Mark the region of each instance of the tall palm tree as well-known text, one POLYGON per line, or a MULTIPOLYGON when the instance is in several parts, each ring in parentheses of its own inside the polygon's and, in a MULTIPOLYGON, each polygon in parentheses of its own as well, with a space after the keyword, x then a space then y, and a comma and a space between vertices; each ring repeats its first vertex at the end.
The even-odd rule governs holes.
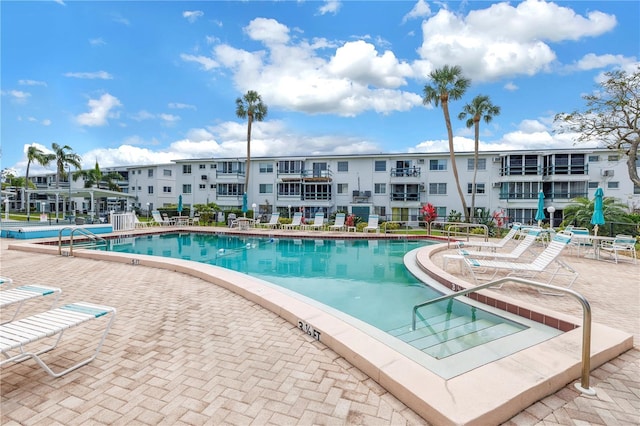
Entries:
POLYGON ((465 105, 462 112, 458 115, 458 119, 463 120, 468 117, 466 124, 466 128, 474 127, 474 172, 472 184, 471 214, 474 215, 475 209, 476 181, 477 176, 479 149, 479 137, 480 121, 483 120, 488 124, 492 121, 493 117, 500 114, 500 107, 492 104, 490 98, 484 95, 477 95, 470 103, 465 105))
POLYGON ((267 114, 268 110, 267 105, 263 103, 260 95, 256 91, 250 90, 241 98, 236 98, 236 114, 240 119, 248 118, 247 137, 247 152, 245 176, 245 194, 248 190, 249 184, 250 160, 250 153, 251 131, 253 121, 263 121, 267 114))
POLYGON ((63 146, 56 143, 52 143, 52 147, 54 158, 56 162, 56 188, 59 188, 60 178, 66 176, 65 167, 67 165, 73 166, 77 169, 81 169, 81 158, 77 153, 69 152, 72 148, 70 146, 66 145, 63 146))
POLYGON ((471 80, 463 77, 461 67, 445 65, 443 68, 432 71, 429 76, 432 81, 433 85, 425 84, 424 91, 423 104, 428 104, 433 103, 436 107, 441 106, 443 112, 447 130, 451 165, 466 220, 468 213, 467 206, 463 191, 460 185, 453 143, 453 134, 451 124, 449 109, 449 100, 457 100, 462 97, 471 83, 471 80))
MULTIPOLYGON (((47 154, 40 149, 34 145, 28 146, 27 155, 28 160, 26 169, 25 182, 24 189, 25 187, 25 195, 29 184, 29 179, 30 165, 32 162, 36 162, 42 166, 46 166, 55 159, 55 154, 47 154)), ((23 202, 27 201, 26 204, 27 222, 30 218, 30 206, 26 196, 23 202)))

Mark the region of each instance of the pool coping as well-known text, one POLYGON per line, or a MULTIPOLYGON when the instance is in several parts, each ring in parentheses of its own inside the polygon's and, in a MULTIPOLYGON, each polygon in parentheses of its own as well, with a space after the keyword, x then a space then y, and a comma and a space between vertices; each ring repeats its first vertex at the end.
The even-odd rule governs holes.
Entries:
MULTIPOLYGON (((265 285, 262 281, 244 274, 218 267, 179 259, 160 258, 149 256, 76 249, 73 256, 84 258, 147 266, 184 273, 225 288, 273 312, 297 327, 300 320, 321 332, 320 341, 372 378, 409 407, 433 424, 495 424, 505 421, 542 398, 556 391, 580 376, 581 330, 575 329, 540 344, 448 380, 443 379, 355 327, 319 309, 277 289, 265 285)), ((593 324, 591 368, 595 368, 633 347, 631 335, 600 324, 593 324)), ((40 244, 35 240, 26 242, 22 240, 8 245, 11 249, 58 255, 57 246, 40 244)), ((443 247, 436 245, 421 249, 417 256, 420 261, 430 260, 430 252, 443 247)), ((553 315, 571 324, 580 324, 579 319, 548 311, 549 316, 553 315)), ((312 233, 311 237, 329 238, 329 233, 312 233)), ((453 279, 434 264, 433 267, 447 279, 453 279)), ((293 233, 288 231, 283 233, 269 232, 291 238, 293 233)), ((176 232, 177 228, 165 228, 160 232, 176 232)), ((509 299, 501 295, 495 295, 495 299, 509 299)), ((124 237, 123 233, 115 233, 111 236, 124 237)), ((335 236, 345 240, 346 233, 335 236)), ((198 231, 192 227, 182 231, 198 231)), ((137 231, 135 235, 147 233, 137 231)))

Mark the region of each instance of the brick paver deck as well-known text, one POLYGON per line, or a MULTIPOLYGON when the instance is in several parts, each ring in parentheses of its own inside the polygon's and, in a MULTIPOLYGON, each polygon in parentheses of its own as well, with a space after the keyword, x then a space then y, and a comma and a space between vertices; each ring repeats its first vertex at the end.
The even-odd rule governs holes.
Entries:
MULTIPOLYGON (((331 350, 301 333, 294 326, 267 310, 227 290, 183 274, 146 267, 76 258, 67 258, 10 250, 5 239, 0 252, 1 275, 11 277, 18 283, 38 283, 63 287, 62 303, 84 300, 118 307, 118 317, 101 353, 94 362, 59 379, 52 379, 31 361, 0 370, 1 424, 239 424, 336 424, 399 425, 428 423, 376 383, 331 350)), ((640 351, 637 347, 592 372, 592 385, 599 391, 596 397, 581 396, 571 385, 529 407, 506 424, 515 425, 640 424, 640 351)), ((582 273, 576 287, 579 292, 588 289, 596 321, 633 333, 637 343, 640 333, 640 266, 568 259, 582 273)), ((61 364, 81 356, 92 336, 87 327, 69 331, 54 357, 61 364)), ((579 315, 579 310, 562 298, 544 302, 573 315, 579 315)), ((32 311, 42 311, 41 306, 29 305, 32 311)), ((525 299, 538 297, 524 291, 525 299)))

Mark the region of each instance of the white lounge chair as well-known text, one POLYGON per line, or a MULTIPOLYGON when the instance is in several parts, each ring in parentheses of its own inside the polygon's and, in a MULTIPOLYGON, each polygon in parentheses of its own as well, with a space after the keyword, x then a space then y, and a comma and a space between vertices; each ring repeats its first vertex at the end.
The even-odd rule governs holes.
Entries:
POLYGON ((280 213, 276 212, 275 212, 271 214, 271 216, 269 222, 261 224, 260 225, 261 227, 274 228, 279 228, 280 226, 279 220, 280 216, 280 213))
POLYGON ((280 227, 283 229, 291 230, 294 229, 298 229, 301 227, 302 223, 302 213, 300 212, 295 212, 291 223, 289 224, 285 224, 280 227))
POLYGON ((58 288, 36 285, 26 285, 0 292, 0 310, 6 313, 7 308, 10 306, 15 309, 13 315, 10 319, 2 321, 2 324, 8 322, 13 321, 18 315, 25 302, 36 298, 55 295, 52 302, 51 309, 54 307, 62 291, 58 288))
POLYGON ((603 241, 598 248, 598 258, 601 251, 608 252, 613 258, 617 264, 619 259, 618 253, 628 253, 634 264, 637 264, 637 255, 635 247, 636 241, 635 237, 628 235, 618 234, 613 241, 603 241))
POLYGON ((489 242, 484 242, 468 241, 470 242, 460 241, 456 242, 456 246, 459 248, 468 247, 489 248, 494 250, 496 249, 505 247, 506 244, 514 240, 514 239, 518 234, 520 232, 521 224, 515 223, 506 235, 500 240, 496 242, 488 241, 489 242))
POLYGON ((135 228, 146 228, 151 226, 153 224, 150 222, 141 222, 138 218, 138 216, 134 214, 134 224, 135 228))
POLYGON ((510 252, 478 251, 472 251, 464 249, 458 250, 458 254, 447 254, 443 255, 443 269, 446 271, 448 260, 461 260, 465 257, 473 258, 477 258, 481 257, 486 258, 491 258, 495 260, 519 260, 526 253, 531 253, 530 248, 537 239, 542 235, 542 228, 527 228, 527 233, 524 239, 520 240, 520 243, 510 252))
POLYGON ((152 211, 152 216, 155 223, 161 226, 168 226, 173 225, 172 221, 168 219, 164 219, 159 211, 152 211))
POLYGON ((363 232, 367 233, 368 231, 379 233, 379 223, 378 225, 379 220, 379 216, 377 215, 369 215, 368 224, 363 228, 363 232))
MULTIPOLYGON (((571 236, 558 233, 549 244, 534 260, 529 263, 523 263, 492 260, 477 259, 465 257, 464 262, 477 285, 481 278, 477 275, 493 271, 490 276, 482 279, 489 281, 494 279, 499 271, 509 271, 508 276, 516 276, 528 278, 534 278, 544 273, 548 273, 550 275, 546 283, 550 284, 555 278, 564 275, 569 276, 569 283, 565 286, 569 289, 578 277, 578 273, 568 265, 559 259, 560 254, 568 246, 571 236), (553 262, 558 266, 554 269, 549 267, 553 262), (560 273, 563 269, 567 271, 566 273, 560 273)), ((539 290, 542 293, 546 294, 559 295, 558 293, 547 292, 539 290)))
POLYGON ((329 230, 336 231, 342 231, 346 230, 346 228, 345 221, 346 217, 345 213, 337 213, 335 219, 335 221, 333 225, 329 225, 329 230))
POLYGON ((0 325, 0 350, 5 359, 0 362, 0 366, 10 363, 18 363, 30 358, 34 359, 47 373, 54 377, 59 377, 82 366, 87 364, 96 358, 115 318, 116 312, 115 308, 90 304, 82 302, 77 302, 12 322, 0 325), (110 316, 93 355, 59 372, 54 372, 42 359, 40 355, 53 349, 58 345, 65 330, 90 320, 110 316), (43 338, 57 336, 53 345, 40 349, 26 349, 43 338))
POLYGON ((314 219, 313 223, 309 224, 301 225, 301 228, 305 230, 322 230, 324 227, 324 213, 316 213, 314 217, 314 219))

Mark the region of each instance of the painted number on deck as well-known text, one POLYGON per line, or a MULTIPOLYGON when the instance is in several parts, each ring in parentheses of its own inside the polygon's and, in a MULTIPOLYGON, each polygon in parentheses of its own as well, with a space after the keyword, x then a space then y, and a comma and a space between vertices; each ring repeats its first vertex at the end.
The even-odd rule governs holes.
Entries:
POLYGON ((320 341, 321 334, 322 333, 317 330, 316 330, 309 324, 299 319, 298 324, 298 328, 307 334, 315 339, 315 340, 320 341))

